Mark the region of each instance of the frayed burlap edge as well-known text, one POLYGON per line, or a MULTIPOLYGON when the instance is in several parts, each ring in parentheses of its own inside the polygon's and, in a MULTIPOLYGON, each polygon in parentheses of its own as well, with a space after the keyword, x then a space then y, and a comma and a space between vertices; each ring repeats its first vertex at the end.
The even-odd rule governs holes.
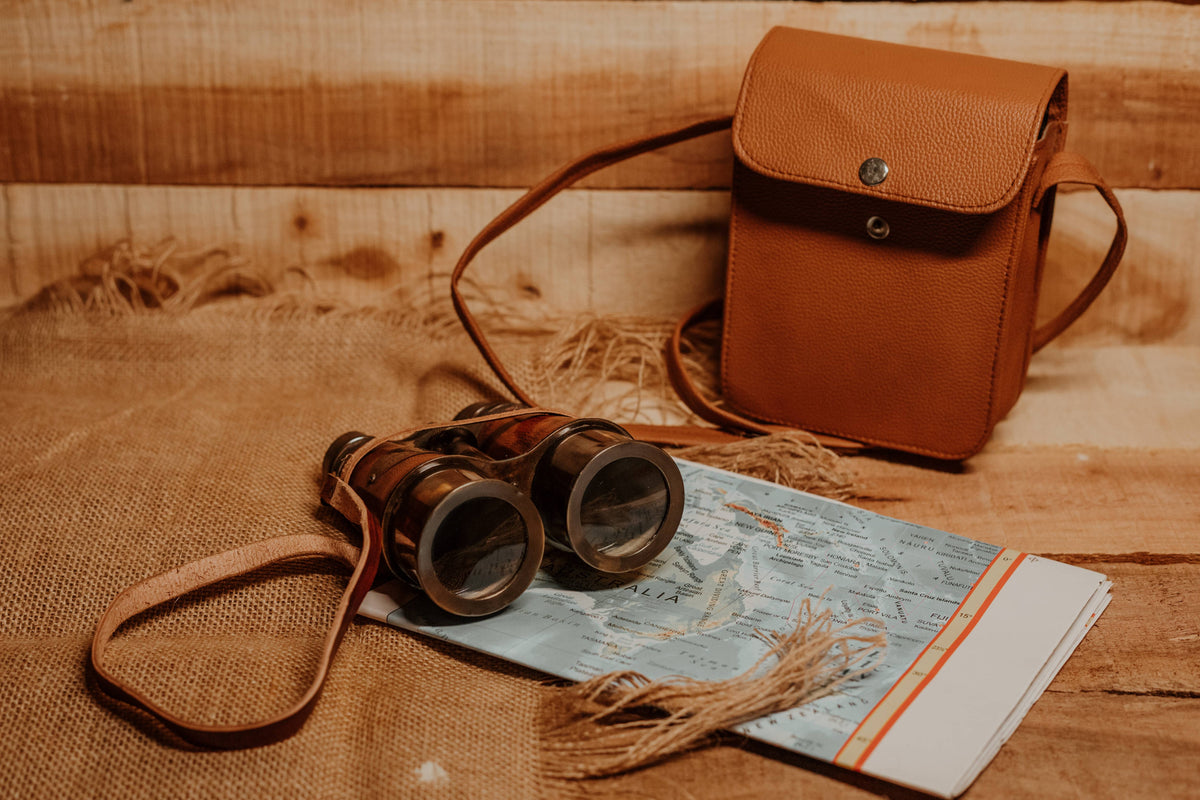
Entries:
MULTIPOLYGON (((429 341, 463 337, 464 347, 470 347, 449 299, 448 282, 382 291, 373 304, 348 301, 302 268, 288 268, 274 277, 240 258, 231 248, 214 247, 184 252, 172 238, 144 248, 125 239, 83 260, 77 274, 47 286, 14 312, 99 313, 113 315, 149 313, 185 314, 220 303, 242 302, 248 313, 266 316, 374 316, 429 341)), ((677 399, 669 380, 664 351, 674 321, 630 315, 554 314, 529 302, 528 298, 468 284, 464 288, 492 341, 529 394, 544 406, 583 416, 603 417, 622 423, 667 424, 703 424, 677 399)), ((675 449, 673 455, 840 500, 856 496, 853 475, 846 461, 802 431, 790 431, 723 444, 675 449)), ((684 364, 703 396, 719 406, 722 400, 716 384, 720 323, 711 320, 691 328, 684 340, 684 364)))

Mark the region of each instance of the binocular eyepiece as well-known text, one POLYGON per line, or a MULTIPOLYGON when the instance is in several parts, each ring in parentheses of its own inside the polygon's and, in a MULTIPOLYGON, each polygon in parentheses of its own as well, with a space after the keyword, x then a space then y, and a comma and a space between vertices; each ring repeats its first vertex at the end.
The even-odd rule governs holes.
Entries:
POLYGON ((384 534, 383 559, 394 574, 416 585, 444 610, 462 616, 484 616, 506 607, 530 585, 541 562, 545 544, 575 553, 585 564, 605 573, 627 572, 648 563, 668 545, 682 517, 684 490, 676 463, 658 447, 632 439, 622 428, 606 420, 578 418, 517 405, 480 403, 464 408, 452 422, 381 441, 355 431, 336 438, 324 457, 323 471, 341 477, 360 497, 384 534))

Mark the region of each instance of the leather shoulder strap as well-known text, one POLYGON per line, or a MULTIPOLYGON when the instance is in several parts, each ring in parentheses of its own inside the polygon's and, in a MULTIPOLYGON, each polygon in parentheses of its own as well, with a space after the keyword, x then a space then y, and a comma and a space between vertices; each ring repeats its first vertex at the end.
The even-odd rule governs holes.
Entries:
POLYGON ((1044 171, 1040 185, 1034 200, 1035 207, 1041 204, 1048 190, 1062 183, 1075 183, 1093 186, 1101 195, 1116 217, 1117 226, 1110 248, 1094 276, 1075 299, 1054 318, 1036 329, 1033 335, 1032 349, 1036 353, 1065 330, 1087 309, 1109 282, 1123 255, 1127 240, 1127 227, 1122 209, 1115 195, 1088 160, 1079 154, 1071 152, 1059 152, 1054 155, 1044 171))
POLYGON ((731 115, 706 120, 677 129, 602 148, 570 162, 532 188, 480 231, 464 251, 454 269, 451 278, 451 298, 462 324, 495 375, 520 402, 532 406, 538 405, 513 379, 492 348, 466 304, 459 287, 459 280, 475 256, 492 241, 536 210, 555 195, 595 171, 650 151, 727 129, 733 124, 731 115))
MULTIPOLYGON (((460 321, 494 374, 520 402, 533 407, 538 404, 512 379, 467 306, 458 284, 467 267, 483 248, 562 191, 593 172, 650 151, 730 128, 733 117, 724 116, 695 123, 678 129, 603 148, 572 161, 539 183, 483 228, 461 255, 451 275, 451 297, 460 321)), ((1070 325, 1091 304, 1107 284, 1122 256, 1127 238, 1127 226, 1118 200, 1088 160, 1075 153, 1057 152, 1045 170, 1033 203, 1040 204, 1049 189, 1061 183, 1080 183, 1096 187, 1117 217, 1117 231, 1107 254, 1094 277, 1069 306, 1033 333, 1033 351, 1040 350, 1070 325)), ((720 309, 720 299, 698 307, 684 317, 674 331, 667 348, 667 363, 673 386, 685 404, 701 418, 730 431, 754 436, 787 429, 760 423, 713 404, 700 393, 682 366, 681 342, 684 329, 720 309)), ((668 444, 692 444, 737 439, 738 435, 692 427, 636 426, 634 436, 668 444)), ((861 443, 824 435, 816 436, 825 445, 842 449, 860 449, 861 443)))
MULTIPOLYGON (((706 120, 673 130, 602 148, 570 162, 532 188, 481 230, 460 256, 451 277, 451 297, 459 319, 493 373, 520 402, 530 406, 539 405, 513 379, 490 344, 468 307, 459 287, 459 281, 469 265, 483 248, 539 208, 555 195, 595 171, 656 149, 727 129, 733 124, 731 115, 706 120)), ((625 427, 637 438, 674 446, 735 441, 743 434, 759 435, 788 429, 758 423, 709 404, 699 394, 684 372, 681 360, 671 356, 672 351, 678 352, 682 332, 692 321, 694 313, 685 317, 676 328, 668 352, 668 366, 674 386, 686 404, 702 418, 727 429, 723 431, 689 426, 663 426, 637 425, 625 427)), ((856 448, 862 445, 833 437, 817 436, 819 440, 830 446, 856 448)))
POLYGON ((102 689, 112 696, 149 712, 182 738, 200 746, 223 749, 246 748, 270 744, 289 737, 300 728, 315 705, 329 670, 330 664, 348 626, 370 588, 379 566, 383 536, 356 495, 341 483, 345 495, 356 508, 364 543, 362 551, 348 544, 315 534, 279 536, 195 561, 135 584, 118 595, 99 621, 91 647, 90 664, 102 689), (119 627, 137 614, 224 579, 250 573, 268 565, 306 556, 326 556, 354 568, 327 634, 313 680, 304 695, 296 703, 267 719, 243 725, 224 726, 193 723, 176 716, 111 674, 104 666, 105 650, 119 627))

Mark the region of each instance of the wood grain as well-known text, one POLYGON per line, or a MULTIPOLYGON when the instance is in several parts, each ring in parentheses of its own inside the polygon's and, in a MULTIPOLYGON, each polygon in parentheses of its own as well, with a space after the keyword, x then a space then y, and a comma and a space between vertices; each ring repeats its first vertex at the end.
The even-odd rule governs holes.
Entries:
MULTIPOLYGON (((391 288, 426 283, 448 286, 448 274, 466 244, 482 226, 521 194, 518 190, 433 189, 329 189, 15 184, 0 187, 0 257, 7 253, 8 265, 0 299, 10 301, 32 296, 43 284, 75 273, 82 259, 123 238, 147 247, 174 236, 183 250, 229 245, 271 279, 290 267, 301 267, 326 290, 352 303, 380 303, 391 288)), ((583 191, 567 192, 492 245, 468 274, 482 283, 517 292, 547 306, 567 310, 595 309, 675 314, 718 291, 723 275, 728 198, 725 192, 583 191)))
POLYGON ((1093 445, 1005 447, 994 442, 965 464, 952 466, 890 456, 855 459, 859 486, 869 497, 854 503, 883 514, 1031 553, 1194 553, 1200 551, 1200 466, 1197 449, 1105 448, 1093 445))
MULTIPOLYGON (((1200 193, 1125 191, 1119 194, 1131 232, 1123 261, 1109 286, 1084 316, 1064 334, 1060 341, 1078 344, 1200 342, 1200 220, 1200 193)), ((1056 211, 1042 294, 1041 318, 1054 309, 1064 308, 1092 276, 1115 227, 1111 212, 1094 191, 1063 194, 1056 211)))
MULTIPOLYGON (((1089 446, 1112 448, 1200 448, 1200 348, 1168 346, 1054 347, 1041 352, 1032 360, 1021 400, 997 427, 990 446, 994 448, 1055 445, 1085 457, 1089 446)), ((1200 530, 1194 543, 1200 546, 1200 530)))
POLYGON ((1194 589, 1200 582, 1200 564, 1147 566, 1124 563, 1082 562, 1081 566, 1106 574, 1114 582, 1112 602, 1052 684, 1050 692, 1099 692, 1113 694, 1188 697, 1200 704, 1200 595, 1194 589))
POLYGON ((991 765, 980 777, 971 792, 971 798, 1055 797, 1060 798, 1195 798, 1200 780, 1200 700, 1180 698, 1049 692, 1042 696, 991 765))
MULTIPOLYGON (((1193 144, 1200 113, 1200 16, 1194 7, 1157 2, 933 3, 635 3, 613 0, 571 3, 404 0, 348 6, 335 0, 222 2, 107 3, 97 0, 54 0, 44 3, 11 3, 0 14, 0 181, 196 184, 436 185, 525 186, 566 160, 597 146, 731 110, 749 54, 768 27, 781 24, 1035 62, 1054 62, 1071 70, 1072 146, 1091 158, 1114 186, 1200 188, 1200 153, 1193 144)), ((682 146, 594 178, 592 185, 609 187, 710 187, 728 184, 730 152, 727 136, 682 146)))
MULTIPOLYGON (((520 194, 515 190, 445 189, 339 189, 252 187, 152 187, 109 185, 8 184, 0 191, 0 304, 26 298, 51 281, 73 274, 83 258, 125 237, 147 246, 173 235, 184 249, 221 245, 234 247, 260 270, 276 276, 288 266, 299 266, 351 302, 376 302, 391 286, 442 282, 467 242, 484 224, 520 194)), ((675 315, 722 290, 729 199, 725 191, 567 191, 492 245, 469 273, 482 283, 507 287, 555 308, 675 315)), ((1200 225, 1200 192, 1124 190, 1119 192, 1133 233, 1122 265, 1107 291, 1061 340, 1063 344, 1095 346, 1132 343, 1200 345, 1200 225)), ((1087 281, 1102 258, 1114 228, 1110 212, 1093 192, 1073 192, 1060 197, 1043 289, 1043 317, 1056 312, 1087 281)))

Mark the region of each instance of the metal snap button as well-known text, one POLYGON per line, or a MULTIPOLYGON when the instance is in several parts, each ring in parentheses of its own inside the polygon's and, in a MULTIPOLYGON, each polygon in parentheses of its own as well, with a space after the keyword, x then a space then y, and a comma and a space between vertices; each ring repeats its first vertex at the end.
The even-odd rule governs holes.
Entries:
POLYGON ((883 182, 889 173, 889 167, 883 159, 875 157, 871 157, 864 161, 860 167, 859 172, 859 176, 862 183, 869 186, 877 185, 883 182))
POLYGON ((874 239, 880 240, 886 238, 890 232, 890 227, 887 221, 878 216, 873 216, 867 220, 866 227, 868 235, 874 239))

